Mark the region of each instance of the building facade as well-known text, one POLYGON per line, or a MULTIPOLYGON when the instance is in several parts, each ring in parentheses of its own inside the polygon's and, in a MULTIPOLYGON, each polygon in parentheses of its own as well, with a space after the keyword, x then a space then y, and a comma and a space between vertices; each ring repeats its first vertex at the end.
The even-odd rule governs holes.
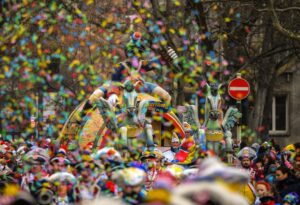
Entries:
POLYGON ((272 105, 271 122, 269 134, 273 139, 282 146, 297 142, 300 142, 300 64, 298 64, 282 75, 278 79, 275 84, 273 94, 272 105))

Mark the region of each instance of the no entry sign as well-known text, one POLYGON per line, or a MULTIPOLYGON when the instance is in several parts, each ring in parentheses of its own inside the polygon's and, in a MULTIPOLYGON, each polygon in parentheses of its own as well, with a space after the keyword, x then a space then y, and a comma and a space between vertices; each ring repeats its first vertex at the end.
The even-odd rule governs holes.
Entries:
POLYGON ((228 92, 231 97, 238 101, 240 101, 244 99, 249 95, 250 91, 250 86, 248 82, 244 79, 239 76, 238 77, 230 81, 229 85, 228 86, 228 92))

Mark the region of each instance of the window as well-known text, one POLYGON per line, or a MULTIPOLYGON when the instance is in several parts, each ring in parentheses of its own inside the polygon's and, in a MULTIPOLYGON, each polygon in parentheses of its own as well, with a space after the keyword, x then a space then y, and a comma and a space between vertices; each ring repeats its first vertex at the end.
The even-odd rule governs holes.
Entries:
POLYGON ((286 95, 278 95, 273 97, 272 108, 272 120, 271 125, 270 134, 287 134, 288 132, 288 125, 289 127, 288 118, 288 96, 286 95))

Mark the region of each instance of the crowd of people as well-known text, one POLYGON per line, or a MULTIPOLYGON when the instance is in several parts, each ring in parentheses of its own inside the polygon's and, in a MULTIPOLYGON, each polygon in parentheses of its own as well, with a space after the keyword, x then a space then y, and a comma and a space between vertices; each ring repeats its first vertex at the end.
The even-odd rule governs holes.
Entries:
POLYGON ((177 153, 184 149, 186 139, 181 140, 173 137, 171 148, 163 152, 158 147, 147 147, 140 146, 130 150, 126 149, 118 150, 112 147, 106 147, 94 150, 90 144, 81 150, 77 147, 61 145, 54 140, 44 139, 35 141, 31 140, 0 141, 0 177, 1 181, 0 194, 0 204, 106 204, 111 203, 122 204, 240 204, 272 205, 270 204, 295 205, 299 204, 300 188, 300 143, 292 144, 283 148, 273 142, 256 143, 248 147, 241 147, 233 153, 233 160, 228 164, 228 157, 215 156, 212 150, 203 150, 197 147, 191 161, 184 163, 177 159, 177 153), (174 158, 170 159, 170 152, 174 154, 174 158))

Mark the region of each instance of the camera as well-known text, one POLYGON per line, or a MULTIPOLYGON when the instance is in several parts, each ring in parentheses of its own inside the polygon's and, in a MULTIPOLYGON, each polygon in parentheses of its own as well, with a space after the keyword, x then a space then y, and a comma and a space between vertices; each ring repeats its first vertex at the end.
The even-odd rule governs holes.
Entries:
POLYGON ((38 204, 41 205, 48 205, 52 204, 54 197, 54 193, 51 189, 43 188, 42 189, 37 191, 36 196, 37 198, 36 199, 38 204))
POLYGON ((49 205, 53 203, 54 199, 54 194, 53 187, 52 183, 45 179, 43 179, 35 183, 35 187, 33 195, 35 198, 37 202, 37 204, 42 205, 49 205))

